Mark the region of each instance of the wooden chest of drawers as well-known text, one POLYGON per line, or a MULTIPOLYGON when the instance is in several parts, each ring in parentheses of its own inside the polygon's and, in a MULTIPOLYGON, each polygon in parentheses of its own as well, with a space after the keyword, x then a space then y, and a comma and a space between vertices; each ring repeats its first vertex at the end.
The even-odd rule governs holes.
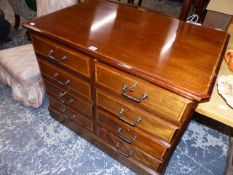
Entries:
POLYGON ((126 165, 139 174, 150 174, 163 173, 168 162, 186 127, 197 104, 202 101, 210 98, 211 92, 228 38, 227 34, 221 32, 203 28, 182 22, 176 19, 141 9, 100 0, 92 0, 34 20, 24 25, 30 32, 34 48, 49 98, 49 110, 52 116, 81 135, 89 141, 102 149, 126 165))

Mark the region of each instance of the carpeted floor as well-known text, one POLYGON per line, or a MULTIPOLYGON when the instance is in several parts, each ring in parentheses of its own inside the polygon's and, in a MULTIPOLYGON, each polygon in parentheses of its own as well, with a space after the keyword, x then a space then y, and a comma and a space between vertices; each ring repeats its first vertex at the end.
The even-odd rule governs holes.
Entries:
MULTIPOLYGON (((42 108, 34 109, 25 107, 20 103, 12 101, 9 87, 0 83, 0 175, 92 175, 130 175, 134 173, 102 152, 49 116, 48 109, 48 103, 47 98, 44 99, 42 108)), ((165 175, 223 175, 226 162, 226 154, 228 146, 228 136, 221 131, 227 132, 227 128, 219 127, 217 123, 200 116, 194 116, 173 155, 166 171, 165 175)), ((16 32, 12 29, 10 37, 13 39, 0 47, 0 49, 17 46, 28 42, 23 28, 16 32)), ((163 0, 159 2, 155 0, 144 0, 143 5, 153 8, 155 3, 164 3, 159 9, 166 9, 165 11, 178 14, 174 10, 181 6, 179 1, 163 0), (170 5, 176 3, 179 5, 170 5)), ((6 0, 0 0, 0 7, 6 6, 6 0)))
MULTIPOLYGON (((43 105, 40 109, 25 108, 22 104, 12 100, 9 87, 4 85, 0 85, 0 171, 0 175, 64 175, 130 175, 134 173, 96 148, 52 118, 47 111, 48 103, 47 98, 43 101, 43 105)), ((220 132, 200 123, 196 120, 192 120, 174 153, 166 171, 166 175, 223 175, 225 166, 228 137, 220 132)))

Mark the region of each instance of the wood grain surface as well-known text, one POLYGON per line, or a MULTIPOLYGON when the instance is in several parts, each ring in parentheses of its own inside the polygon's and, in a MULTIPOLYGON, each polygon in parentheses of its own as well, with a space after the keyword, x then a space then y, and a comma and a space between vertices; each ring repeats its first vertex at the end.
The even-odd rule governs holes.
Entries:
POLYGON ((185 23, 176 19, 140 8, 101 0, 91 0, 33 20, 24 24, 30 33, 50 102, 49 109, 52 116, 70 128, 76 131, 96 145, 102 145, 101 148, 139 174, 151 174, 164 173, 169 160, 188 124, 198 101, 209 100, 228 39, 228 34, 210 29, 185 23))
POLYGON ((186 97, 199 101, 209 99, 214 83, 226 44, 228 37, 226 33, 186 23, 173 18, 143 9, 115 3, 108 2, 104 0, 93 0, 86 3, 82 3, 34 20, 31 26, 29 21, 24 26, 30 30, 33 30, 56 40, 95 57, 99 60, 106 63, 135 74, 140 77, 186 97))

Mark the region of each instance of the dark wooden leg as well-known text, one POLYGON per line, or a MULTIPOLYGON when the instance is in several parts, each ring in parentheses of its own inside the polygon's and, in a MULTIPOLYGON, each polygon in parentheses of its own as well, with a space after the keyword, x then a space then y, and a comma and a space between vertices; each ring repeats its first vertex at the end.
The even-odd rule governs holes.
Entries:
POLYGON ((128 0, 127 3, 132 4, 134 4, 134 0, 128 0))
POLYGON ((188 17, 191 6, 191 4, 192 0, 184 0, 183 4, 179 18, 181 20, 186 21, 187 17, 188 17))
POLYGON ((139 0, 138 2, 138 6, 141 6, 142 2, 142 0, 139 0))
POLYGON ((20 16, 15 14, 15 23, 14 28, 17 30, 19 28, 20 24, 20 16))
POLYGON ((199 22, 203 23, 201 22, 203 22, 207 12, 206 9, 207 6, 209 2, 209 0, 196 0, 194 3, 194 8, 193 13, 197 14, 199 17, 199 22))

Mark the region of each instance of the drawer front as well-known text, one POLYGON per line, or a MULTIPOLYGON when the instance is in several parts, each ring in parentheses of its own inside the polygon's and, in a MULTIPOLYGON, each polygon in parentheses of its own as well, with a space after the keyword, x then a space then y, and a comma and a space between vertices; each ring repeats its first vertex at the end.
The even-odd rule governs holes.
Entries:
POLYGON ((124 101, 118 98, 109 95, 99 90, 97 90, 97 105, 110 112, 115 115, 115 117, 131 126, 135 126, 141 129, 157 136, 169 142, 172 140, 173 136, 177 130, 178 129, 177 127, 163 121, 156 117, 144 112, 138 110, 134 107, 125 103, 124 101))
POLYGON ((50 107, 54 108, 52 109, 57 109, 55 110, 61 114, 64 118, 65 123, 70 122, 74 122, 81 126, 82 127, 87 129, 92 132, 94 131, 93 126, 93 121, 85 117, 61 103, 56 99, 50 96, 49 97, 50 107))
POLYGON ((97 135, 102 139, 113 147, 121 154, 125 157, 128 158, 130 158, 142 163, 143 164, 154 170, 157 170, 162 162, 146 153, 135 147, 130 145, 126 144, 117 138, 115 137, 106 130, 102 128, 98 127, 97 128, 97 135))
POLYGON ((97 111, 97 119, 98 125, 104 128, 105 128, 113 134, 124 142, 133 145, 146 152, 155 156, 163 159, 165 157, 168 150, 168 144, 165 145, 161 143, 162 141, 158 139, 156 139, 151 135, 145 133, 141 131, 137 128, 129 126, 128 125, 118 121, 117 119, 111 116, 105 112, 98 110, 97 111))
POLYGON ((66 91, 52 83, 45 79, 44 80, 44 81, 47 91, 48 94, 62 103, 66 106, 67 106, 73 109, 73 110, 77 110, 79 113, 89 116, 87 117, 92 117, 92 106, 90 103, 86 102, 75 96, 70 94, 68 91, 66 91))
POLYGON ((145 81, 118 70, 108 66, 98 63, 96 65, 96 79, 97 83, 101 85, 110 89, 116 93, 128 99, 134 103, 147 108, 172 119, 176 121, 181 121, 183 112, 185 108, 185 104, 192 102, 172 93, 162 89, 145 81))
POLYGON ((83 54, 70 49, 53 42, 41 37, 40 38, 34 35, 31 35, 32 39, 35 52, 36 52, 44 56, 49 60, 55 62, 64 66, 70 69, 87 77, 90 77, 90 62, 91 58, 83 54))
POLYGON ((43 59, 38 59, 38 62, 43 76, 45 76, 55 83, 60 86, 64 89, 68 90, 70 89, 76 93, 85 97, 89 99, 91 99, 91 85, 86 82, 78 78, 70 73, 59 68, 57 66, 42 60, 43 59))

